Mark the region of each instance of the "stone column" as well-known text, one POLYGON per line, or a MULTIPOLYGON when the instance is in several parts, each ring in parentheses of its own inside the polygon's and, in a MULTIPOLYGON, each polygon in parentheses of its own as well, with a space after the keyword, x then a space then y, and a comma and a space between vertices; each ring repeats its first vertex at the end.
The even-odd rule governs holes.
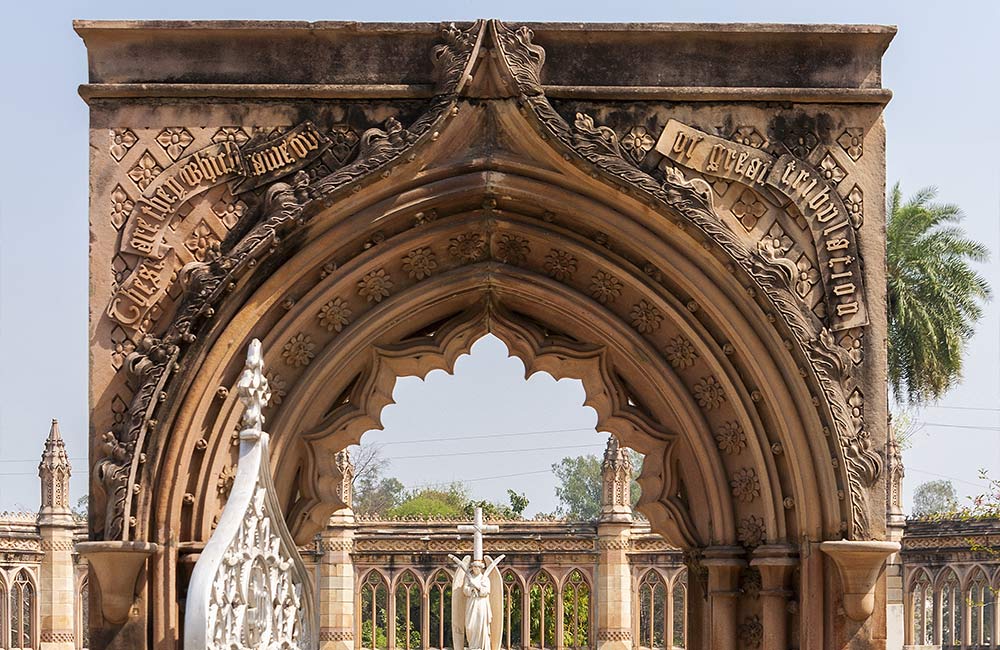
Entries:
POLYGON ((353 650, 355 629, 355 581, 352 554, 356 526, 353 511, 348 508, 335 512, 327 528, 321 535, 323 555, 320 561, 318 590, 319 594, 320 630, 320 650, 353 650))
POLYGON ((743 558, 745 551, 742 547, 717 546, 705 548, 702 563, 708 570, 709 615, 711 628, 708 647, 712 650, 738 650, 737 602, 739 593, 739 573, 747 564, 743 558))
POLYGON ((39 469, 41 481, 41 509, 37 518, 43 554, 39 575, 39 646, 41 650, 73 650, 75 646, 75 634, 76 585, 73 558, 73 536, 75 525, 70 505, 69 482, 71 469, 57 421, 53 419, 39 469))
POLYGON ((763 631, 762 650, 785 650, 788 646, 788 599, 791 593, 787 586, 793 567, 799 563, 793 547, 786 545, 765 545, 759 547, 754 551, 751 565, 759 569, 761 576, 761 587, 760 596, 762 608, 762 619, 763 631))
POLYGON ((630 487, 632 478, 632 467, 628 450, 620 447, 613 435, 608 442, 602 467, 602 507, 598 522, 597 533, 598 563, 595 584, 595 592, 597 615, 597 650, 632 650, 632 610, 631 605, 632 587, 631 572, 627 551, 630 547, 632 517, 630 487))
POLYGON ((319 576, 320 650, 352 650, 355 646, 355 579, 352 555, 356 524, 352 508, 354 467, 348 450, 341 450, 336 457, 336 464, 341 473, 338 494, 345 507, 334 513, 321 537, 323 556, 320 562, 319 576))
MULTIPOLYGON (((907 625, 912 626, 912 608, 909 617, 904 606, 903 573, 902 559, 900 553, 894 553, 886 561, 886 650, 901 650, 910 634, 906 630, 907 625)), ((886 537, 887 541, 902 543, 905 526, 905 515, 901 504, 902 484, 904 473, 901 455, 895 436, 890 417, 889 428, 889 437, 886 448, 887 464, 886 472, 887 476, 887 522, 886 537)))

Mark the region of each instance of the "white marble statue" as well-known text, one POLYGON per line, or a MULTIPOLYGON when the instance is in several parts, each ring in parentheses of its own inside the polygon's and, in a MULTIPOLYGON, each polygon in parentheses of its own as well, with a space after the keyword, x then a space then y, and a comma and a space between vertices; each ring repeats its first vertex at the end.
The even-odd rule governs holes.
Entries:
POLYGON ((473 532, 474 554, 460 559, 453 555, 448 555, 456 566, 452 592, 452 619, 453 645, 456 649, 481 650, 500 650, 503 630, 503 582, 497 567, 504 556, 500 556, 495 559, 483 555, 482 533, 499 531, 497 526, 484 525, 481 508, 476 507, 475 522, 472 526, 458 526, 459 532, 473 532))

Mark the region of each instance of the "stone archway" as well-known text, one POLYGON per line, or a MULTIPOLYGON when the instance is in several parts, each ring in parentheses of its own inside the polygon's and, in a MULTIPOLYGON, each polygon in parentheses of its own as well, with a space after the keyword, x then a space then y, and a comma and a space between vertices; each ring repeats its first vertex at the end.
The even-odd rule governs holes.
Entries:
MULTIPOLYGON (((642 509, 659 532, 692 554, 691 641, 695 647, 736 648, 758 633, 767 648, 867 647, 886 625, 872 614, 884 533, 884 319, 879 310, 880 213, 871 208, 862 216, 829 180, 846 171, 831 153, 765 153, 759 131, 737 129, 734 143, 668 120, 657 165, 644 163, 655 141, 646 127, 634 127, 623 137, 572 101, 553 102, 544 93, 545 53, 528 29, 482 20, 462 28, 446 27, 433 49, 435 90, 419 108, 410 99, 380 126, 366 129, 341 167, 327 156, 337 145, 309 123, 232 148, 222 139, 210 149, 248 212, 220 242, 191 230, 198 253, 170 277, 158 255, 192 212, 165 215, 161 233, 149 213, 171 195, 170 172, 135 161, 156 191, 134 205, 117 245, 147 255, 119 285, 102 322, 112 339, 127 328, 117 376, 95 400, 95 415, 114 408, 123 383, 133 396, 94 452, 94 533, 109 542, 149 542, 158 548, 139 587, 145 613, 123 627, 161 647, 173 647, 190 557, 208 537, 225 495, 240 407, 228 390, 243 364, 243 350, 252 338, 262 339, 277 396, 269 413, 277 483, 297 542, 306 544, 340 505, 336 452, 375 426, 397 376, 448 368, 482 334, 495 333, 533 370, 580 378, 603 429, 645 454, 642 509), (750 565, 759 570, 767 597, 757 601, 740 595, 741 573, 750 565), (159 281, 169 286, 140 317, 135 290, 159 281), (264 183, 241 196, 259 164, 264 183), (702 164, 694 156, 701 141, 712 145, 702 164)), ((788 131, 858 117, 831 112, 788 131)), ((596 104, 593 113, 613 119, 629 107, 596 104)), ((858 136, 851 125, 844 151, 853 162, 858 136)), ((683 109, 701 125, 715 110, 683 109)), ((772 107, 752 106, 742 117, 767 116, 772 107)), ((878 136, 878 111, 860 113, 878 136)), ((129 639, 112 620, 106 638, 129 639)), ((857 172, 880 179, 880 161, 857 172)), ((169 202, 192 206, 200 200, 192 193, 169 202)), ((224 200, 212 212, 230 214, 224 200)))

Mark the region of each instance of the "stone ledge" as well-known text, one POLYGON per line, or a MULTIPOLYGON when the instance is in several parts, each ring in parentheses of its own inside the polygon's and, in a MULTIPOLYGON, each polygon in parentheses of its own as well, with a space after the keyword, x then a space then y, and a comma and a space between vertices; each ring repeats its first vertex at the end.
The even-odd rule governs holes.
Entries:
MULTIPOLYGON (((206 21, 78 21, 73 26, 88 48, 90 83, 95 84, 350 84, 380 86, 417 86, 434 84, 431 54, 444 23, 402 23, 206 21)), ((530 27, 547 54, 542 82, 551 87, 670 87, 818 89, 878 89, 881 83, 881 58, 896 31, 894 27, 866 25, 662 24, 510 23, 530 27)))

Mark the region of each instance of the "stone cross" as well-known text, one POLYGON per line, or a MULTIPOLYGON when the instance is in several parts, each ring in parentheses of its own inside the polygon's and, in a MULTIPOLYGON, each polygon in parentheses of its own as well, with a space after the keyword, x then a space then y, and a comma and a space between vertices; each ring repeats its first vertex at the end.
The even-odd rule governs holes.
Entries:
POLYGON ((483 523, 482 507, 476 507, 475 512, 473 525, 459 525, 457 528, 459 533, 473 533, 474 544, 473 557, 473 561, 483 562, 483 533, 494 533, 499 532, 499 527, 495 525, 487 525, 483 523))

